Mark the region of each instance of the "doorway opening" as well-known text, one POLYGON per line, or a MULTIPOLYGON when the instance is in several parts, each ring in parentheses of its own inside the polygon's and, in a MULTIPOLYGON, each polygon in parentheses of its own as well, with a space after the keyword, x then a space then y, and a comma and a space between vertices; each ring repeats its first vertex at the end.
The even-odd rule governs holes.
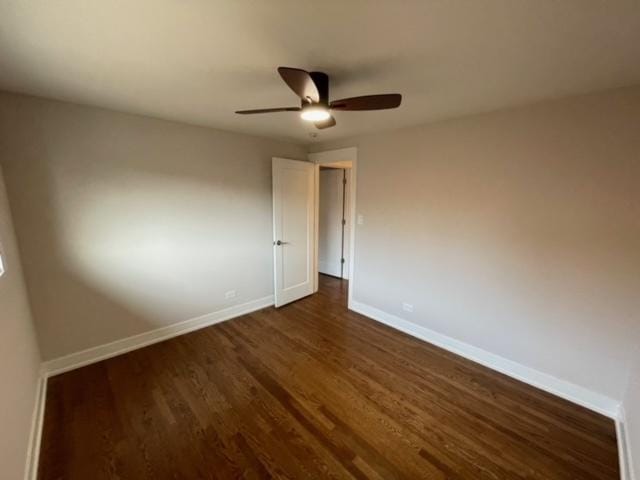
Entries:
POLYGON ((319 274, 329 275, 338 279, 346 291, 347 306, 351 305, 354 281, 355 201, 357 150, 353 147, 310 154, 307 161, 273 157, 272 162, 274 292, 274 301, 276 308, 285 305, 318 291, 320 285, 319 274))
MULTIPOLYGON (((337 278, 346 292, 347 305, 351 303, 354 280, 355 206, 355 197, 357 152, 355 147, 346 148, 309 154, 309 160, 317 165, 318 170, 317 193, 317 210, 316 269, 319 275, 337 278)), ((326 286, 328 282, 318 281, 318 287, 326 286)))
POLYGON ((342 162, 338 164, 320 165, 319 175, 318 267, 318 273, 349 280, 349 267, 348 258, 349 254, 350 222, 349 196, 348 192, 351 166, 349 162, 342 162))

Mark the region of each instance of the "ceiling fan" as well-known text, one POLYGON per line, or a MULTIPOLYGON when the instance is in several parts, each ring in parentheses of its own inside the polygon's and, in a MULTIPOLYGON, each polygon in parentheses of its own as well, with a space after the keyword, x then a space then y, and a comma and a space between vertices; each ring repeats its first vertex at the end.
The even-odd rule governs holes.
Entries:
POLYGON ((397 108, 401 103, 402 96, 398 94, 384 94, 353 97, 329 101, 329 76, 323 72, 308 72, 301 69, 285 67, 279 67, 278 72, 285 82, 301 100, 301 107, 283 107, 236 111, 237 114, 256 114, 280 112, 301 112, 301 118, 311 122, 319 129, 323 129, 335 126, 336 122, 330 111, 355 111, 376 110, 397 108))

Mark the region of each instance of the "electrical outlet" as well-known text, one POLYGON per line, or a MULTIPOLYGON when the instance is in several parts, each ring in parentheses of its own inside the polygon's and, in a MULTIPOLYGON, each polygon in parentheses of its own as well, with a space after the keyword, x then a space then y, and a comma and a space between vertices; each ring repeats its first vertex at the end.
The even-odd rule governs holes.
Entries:
POLYGON ((225 299, 232 299, 236 297, 237 295, 237 294, 236 290, 230 290, 224 293, 226 294, 224 295, 225 299))
POLYGON ((413 311, 414 308, 412 304, 406 303, 402 303, 402 307, 403 311, 409 312, 413 312, 413 311))
POLYGON ((364 216, 362 214, 358 214, 357 217, 357 224, 359 225, 363 225, 364 223, 364 216))

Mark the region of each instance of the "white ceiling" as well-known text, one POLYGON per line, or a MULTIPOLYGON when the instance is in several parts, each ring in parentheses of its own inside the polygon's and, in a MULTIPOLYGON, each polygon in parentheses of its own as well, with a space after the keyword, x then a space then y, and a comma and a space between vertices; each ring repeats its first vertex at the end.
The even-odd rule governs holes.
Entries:
POLYGON ((297 105, 296 97, 279 78, 275 68, 280 65, 325 71, 331 75, 331 98, 378 93, 403 93, 403 104, 398 110, 377 112, 337 112, 337 127, 320 132, 317 140, 328 140, 525 103, 543 99, 640 83, 640 0, 441 0, 437 1, 371 0, 133 0, 0 0, 0 89, 21 92, 235 131, 307 142, 313 129, 292 112, 248 117, 233 114, 236 109, 297 105))

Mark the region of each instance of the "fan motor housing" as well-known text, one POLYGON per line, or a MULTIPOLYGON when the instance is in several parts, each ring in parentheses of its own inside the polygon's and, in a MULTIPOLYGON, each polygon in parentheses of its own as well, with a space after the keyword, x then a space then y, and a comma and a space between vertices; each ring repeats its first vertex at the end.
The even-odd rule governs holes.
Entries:
MULTIPOLYGON (((327 107, 329 106, 329 78, 327 74, 323 72, 308 72, 315 84, 319 94, 320 100, 318 103, 327 107)), ((303 107, 306 105, 304 101, 301 102, 303 107)))

